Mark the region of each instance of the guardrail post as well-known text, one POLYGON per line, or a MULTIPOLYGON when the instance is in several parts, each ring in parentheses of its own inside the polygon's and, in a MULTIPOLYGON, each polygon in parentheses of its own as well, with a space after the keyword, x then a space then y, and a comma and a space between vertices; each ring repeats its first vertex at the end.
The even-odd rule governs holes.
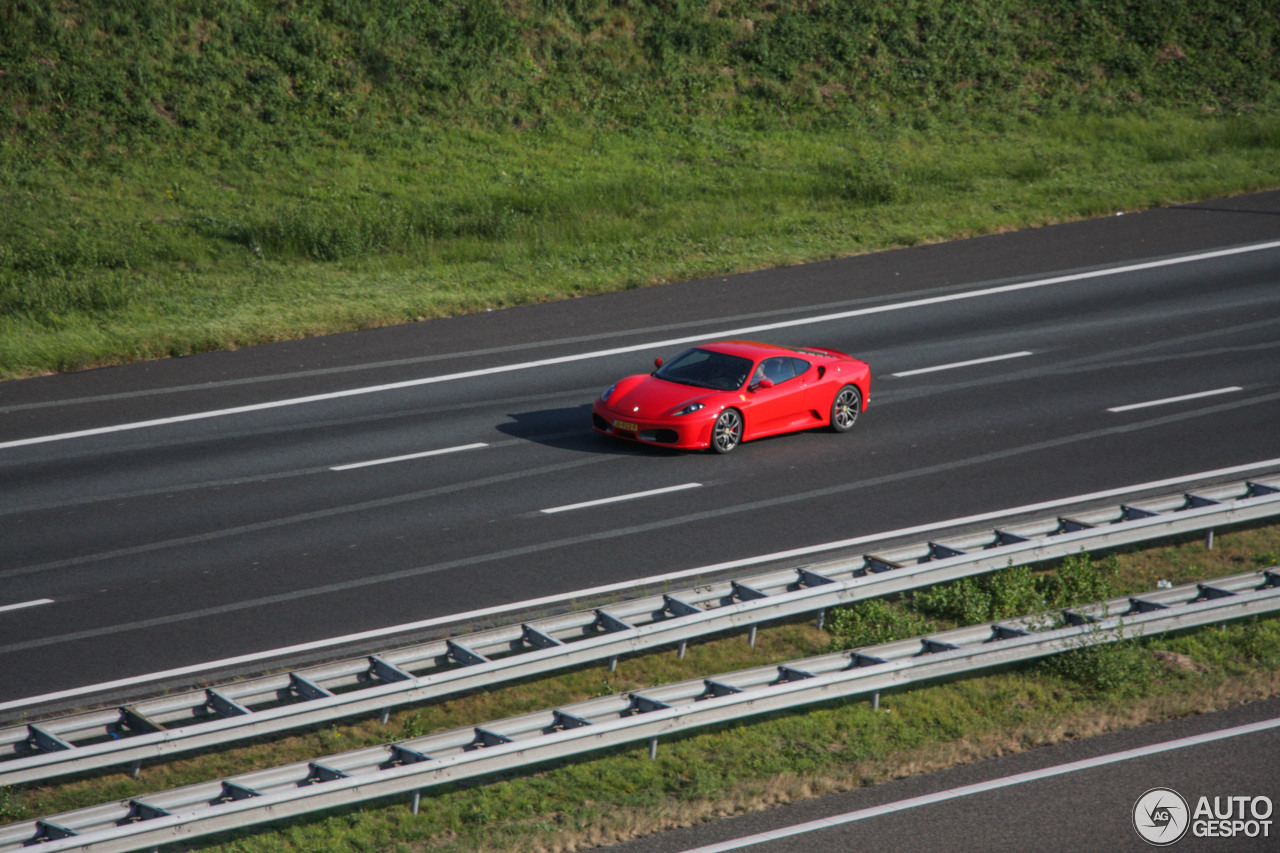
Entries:
POLYGON ((650 738, 649 743, 649 754, 650 760, 656 760, 658 741, 656 737, 654 738, 650 738))
POLYGON ((419 814, 420 802, 420 791, 414 791, 412 796, 411 805, 411 811, 412 815, 416 816, 419 814))
POLYGON ((133 779, 137 779, 140 774, 141 764, 141 760, 135 760, 132 764, 127 774, 133 779))
POLYGON ((687 644, 687 640, 681 640, 679 644, 678 651, 678 658, 682 660, 686 657, 687 644))
POLYGON ((819 611, 816 620, 816 626, 819 631, 823 630, 825 621, 826 610, 824 609, 819 611))
POLYGON ((611 656, 609 659, 609 672, 616 672, 618 660, 617 656, 611 656))
POLYGON ((391 707, 384 707, 381 712, 381 724, 385 726, 388 724, 391 711, 391 707))
POLYGON ((757 631, 757 625, 751 625, 749 632, 749 646, 754 649, 756 645, 757 631))
POLYGON ((1209 528, 1206 533, 1206 549, 1211 551, 1214 547, 1214 532, 1213 528, 1209 528))
POLYGON ((871 707, 873 711, 878 711, 880 704, 880 691, 875 691, 872 696, 871 707))

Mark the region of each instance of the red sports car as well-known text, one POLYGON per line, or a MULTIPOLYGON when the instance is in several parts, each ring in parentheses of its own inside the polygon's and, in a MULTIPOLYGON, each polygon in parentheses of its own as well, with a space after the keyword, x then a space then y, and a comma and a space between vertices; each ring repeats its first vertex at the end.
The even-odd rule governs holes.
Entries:
POLYGON ((607 389, 594 404, 592 419, 595 431, 621 438, 681 449, 707 449, 726 454, 744 440, 827 425, 837 432, 849 431, 869 402, 869 365, 842 352, 824 348, 792 348, 747 341, 725 341, 692 348, 666 363, 657 358, 653 374, 629 376, 607 389))

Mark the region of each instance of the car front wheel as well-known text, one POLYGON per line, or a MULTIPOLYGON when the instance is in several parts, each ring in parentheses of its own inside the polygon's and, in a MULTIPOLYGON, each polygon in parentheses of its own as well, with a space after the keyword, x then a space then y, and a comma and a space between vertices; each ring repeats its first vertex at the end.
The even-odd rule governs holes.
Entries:
POLYGON ((859 389, 853 385, 846 385, 840 389, 833 401, 830 416, 830 425, 835 432, 842 433, 851 429, 855 424, 862 405, 862 398, 859 389))
POLYGON ((723 454, 731 451, 741 442, 743 422, 742 415, 737 409, 727 408, 719 415, 712 429, 710 446, 714 452, 723 454))

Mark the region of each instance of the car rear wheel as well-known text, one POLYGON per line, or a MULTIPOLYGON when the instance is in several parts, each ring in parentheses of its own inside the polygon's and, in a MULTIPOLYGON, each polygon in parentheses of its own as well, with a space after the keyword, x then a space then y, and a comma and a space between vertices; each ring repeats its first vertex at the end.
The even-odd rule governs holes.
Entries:
POLYGON ((831 427, 835 432, 842 433, 851 429, 855 424, 862 407, 862 397, 858 388, 854 385, 846 385, 840 389, 833 401, 830 416, 831 427))
POLYGON ((742 415, 737 409, 727 408, 720 414, 712 428, 710 448, 715 452, 723 454, 731 451, 741 442, 743 422, 742 415))

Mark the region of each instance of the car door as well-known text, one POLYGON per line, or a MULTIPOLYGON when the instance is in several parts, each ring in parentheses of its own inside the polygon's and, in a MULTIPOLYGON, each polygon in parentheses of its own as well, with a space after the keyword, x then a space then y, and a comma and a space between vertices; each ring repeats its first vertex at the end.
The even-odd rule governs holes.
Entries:
POLYGON ((809 366, 804 360, 787 356, 778 356, 763 359, 753 373, 746 392, 748 406, 744 406, 747 436, 752 437, 784 431, 809 419, 804 395, 808 384, 804 378, 809 366), (772 387, 765 387, 760 384, 760 379, 768 379, 772 387))

